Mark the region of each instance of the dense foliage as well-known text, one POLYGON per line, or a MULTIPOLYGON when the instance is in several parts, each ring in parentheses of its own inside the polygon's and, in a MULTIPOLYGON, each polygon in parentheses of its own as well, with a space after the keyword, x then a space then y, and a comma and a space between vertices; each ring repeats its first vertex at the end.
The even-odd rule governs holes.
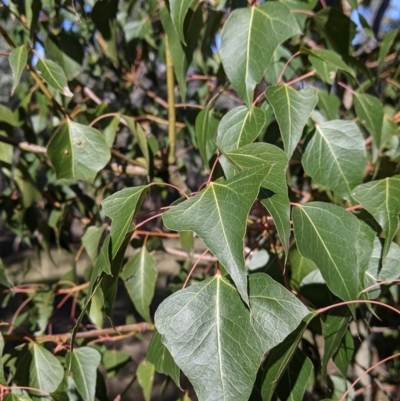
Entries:
POLYGON ((311 0, 252 1, 238 0, 148 0, 100 0, 94 1, 0 0, 0 66, 2 70, 0 116, 0 187, 1 245, 0 398, 7 400, 107 400, 112 392, 114 399, 249 400, 397 400, 400 394, 399 357, 400 199, 399 33, 395 22, 383 17, 388 1, 379 5, 374 22, 365 19, 356 0, 330 2, 311 0), (114 374, 118 378, 130 366, 131 378, 116 392, 109 387, 114 374), (142 351, 132 356, 118 344, 133 343, 142 351), (14 269, 16 254, 22 262, 14 269))

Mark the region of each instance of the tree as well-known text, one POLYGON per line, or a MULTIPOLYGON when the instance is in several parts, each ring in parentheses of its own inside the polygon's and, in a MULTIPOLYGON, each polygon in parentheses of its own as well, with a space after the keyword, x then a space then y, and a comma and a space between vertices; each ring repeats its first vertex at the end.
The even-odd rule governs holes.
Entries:
MULTIPOLYGON (((120 395, 126 396, 136 378, 146 401, 151 398, 154 374, 164 374, 188 389, 181 399, 241 401, 254 400, 349 399, 373 399, 398 392, 398 345, 388 346, 398 333, 398 314, 400 179, 398 30, 391 30, 371 52, 352 44, 357 28, 345 11, 327 6, 324 1, 217 1, 171 0, 166 4, 158 1, 106 0, 94 2, 53 2, 48 1, 1 2, 1 67, 12 77, 8 103, 0 106, 1 217, 8 233, 12 233, 20 250, 33 249, 50 256, 53 266, 62 267, 57 249, 65 248, 73 257, 67 272, 27 283, 22 273, 12 279, 7 257, 0 266, 1 298, 5 315, 0 342, 0 394, 5 400, 64 399, 107 400, 103 372, 111 376, 132 360, 126 353, 105 346, 124 337, 152 333, 149 347, 127 388, 120 395), (156 307, 157 278, 162 263, 156 263, 154 252, 174 255, 183 260, 174 279, 164 282, 162 303, 156 307), (116 298, 129 295, 128 317, 116 312, 116 298), (180 240, 180 250, 170 246, 172 237, 180 240), (362 351, 366 344, 373 351, 370 358, 362 351), (63 317, 69 326, 56 323, 63 317)), ((364 20, 364 31, 372 32, 364 20)), ((358 2, 349 1, 355 11, 358 2)))

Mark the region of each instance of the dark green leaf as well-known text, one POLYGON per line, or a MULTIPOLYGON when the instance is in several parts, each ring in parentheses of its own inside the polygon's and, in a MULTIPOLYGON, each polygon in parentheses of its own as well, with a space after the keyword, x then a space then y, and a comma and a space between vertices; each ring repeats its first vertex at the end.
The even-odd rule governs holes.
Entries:
POLYGON ((353 338, 349 330, 347 330, 336 352, 333 357, 333 361, 340 371, 344 378, 347 377, 347 373, 349 365, 353 357, 354 351, 354 343, 353 338))
POLYGON ((302 281, 308 274, 317 269, 317 267, 312 260, 306 258, 302 256, 298 250, 295 248, 291 249, 288 255, 288 259, 290 266, 291 274, 290 279, 290 283, 291 287, 297 291, 300 289, 300 284, 302 281))
POLYGON ((2 361, 3 356, 4 344, 4 340, 3 336, 0 331, 0 385, 6 385, 6 381, 4 376, 3 359, 2 361))
POLYGON ((171 0, 170 2, 171 18, 177 32, 181 41, 186 44, 185 38, 184 36, 183 29, 185 17, 191 7, 197 0, 171 0))
POLYGON ((133 134, 137 141, 140 149, 146 162, 147 166, 148 170, 150 166, 150 157, 146 135, 142 128, 140 124, 135 122, 133 118, 129 117, 130 116, 122 115, 123 119, 126 121, 129 128, 133 134))
POLYGON ((316 90, 312 88, 307 88, 300 91, 295 90, 289 86, 285 85, 280 85, 267 88, 265 94, 274 111, 275 116, 279 125, 284 145, 285 152, 290 159, 302 135, 302 132, 309 116, 316 106, 318 99, 316 90))
POLYGON ((389 250, 391 242, 399 226, 400 200, 400 175, 396 175, 392 177, 359 185, 353 192, 352 195, 376 220, 382 228, 386 238, 383 250, 383 262, 389 250))
POLYGON ((338 69, 345 71, 354 76, 354 72, 343 60, 340 55, 331 50, 323 49, 316 49, 312 50, 301 48, 300 50, 302 54, 306 54, 309 55, 310 59, 315 58, 319 59, 328 65, 327 69, 330 67, 332 72, 338 69))
POLYGON ((3 286, 7 288, 11 288, 13 285, 13 284, 8 278, 6 274, 4 266, 2 261, 0 257, 0 286, 3 286))
POLYGON ((357 126, 354 122, 341 120, 334 120, 316 126, 316 131, 307 146, 302 159, 302 163, 305 171, 310 176, 319 184, 333 191, 339 195, 347 199, 351 199, 351 192, 356 186, 362 182, 366 161, 366 154, 363 137, 357 126))
POLYGON ((100 132, 93 128, 69 120, 60 127, 60 128, 53 136, 48 144, 47 153, 56 171, 57 179, 80 179, 85 180, 91 183, 93 182, 97 174, 108 162, 110 158, 110 151, 105 141, 100 132))
POLYGON ((40 58, 35 67, 45 82, 54 89, 66 96, 72 97, 73 95, 68 86, 67 78, 66 78, 64 70, 60 66, 51 60, 40 58))
POLYGON ((89 347, 80 347, 67 354, 67 363, 69 364, 73 379, 78 390, 84 401, 94 401, 95 396, 97 368, 101 360, 101 355, 96 349, 89 347))
POLYGON ((22 73, 24 70, 27 63, 28 57, 28 51, 26 45, 22 45, 12 50, 9 56, 9 61, 13 76, 13 84, 11 94, 12 95, 17 87, 20 81, 22 73))
POLYGON ((318 106, 321 110, 322 109, 328 120, 334 120, 339 118, 339 114, 340 100, 336 95, 332 94, 329 93, 323 90, 319 90, 318 93, 318 99, 319 97, 318 106))
POLYGON ((155 264, 154 260, 144 245, 135 256, 127 262, 122 273, 122 278, 130 298, 139 314, 147 321, 151 322, 149 307, 154 295, 155 286, 157 278, 157 271, 154 266, 155 264))
POLYGON ((243 300, 248 304, 247 283, 247 278, 244 261, 243 248, 243 243, 246 227, 246 220, 251 207, 257 196, 264 174, 259 168, 252 168, 236 175, 232 178, 224 182, 212 182, 203 190, 195 196, 181 203, 164 213, 163 218, 164 225, 171 230, 181 231, 190 230, 195 232, 226 269, 234 281, 243 300))
POLYGON ((250 109, 253 99, 253 92, 256 86, 261 80, 270 64, 275 49, 284 41, 300 32, 297 24, 290 10, 284 5, 278 2, 266 2, 257 7, 241 8, 233 11, 224 26, 221 37, 221 57, 224 69, 232 85, 247 105, 250 109))
POLYGON ((155 369, 153 364, 148 361, 144 360, 139 364, 136 373, 139 385, 142 389, 145 401, 150 401, 154 378, 155 369))
POLYGON ((82 237, 82 244, 85 248, 86 252, 93 264, 95 264, 97 257, 99 253, 99 245, 100 241, 106 227, 101 227, 89 226, 82 237))

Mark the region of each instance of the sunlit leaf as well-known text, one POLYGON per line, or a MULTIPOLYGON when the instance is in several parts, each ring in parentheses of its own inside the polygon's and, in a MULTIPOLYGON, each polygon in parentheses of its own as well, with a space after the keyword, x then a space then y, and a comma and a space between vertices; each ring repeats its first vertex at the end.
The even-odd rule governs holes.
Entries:
POLYGON ((101 227, 89 226, 82 237, 82 244, 85 248, 86 251, 93 264, 94 264, 96 260, 99 253, 99 246, 100 240, 104 232, 105 226, 101 227))
POLYGON ((151 321, 149 310, 149 306, 153 298, 157 276, 157 271, 154 266, 155 264, 154 260, 144 245, 135 256, 127 262, 123 269, 122 276, 128 294, 136 309, 145 320, 149 322, 151 321))
POLYGON ((181 203, 164 213, 163 218, 164 225, 171 230, 182 231, 190 230, 195 232, 226 269, 234 281, 243 300, 248 304, 247 283, 247 278, 244 261, 244 246, 243 242, 246 228, 246 220, 251 207, 256 197, 265 174, 257 168, 252 168, 236 175, 227 181, 212 182, 203 190, 193 197, 181 203))
POLYGON ((394 176, 360 185, 353 191, 352 195, 376 220, 382 228, 385 235, 385 242, 383 250, 383 261, 389 250, 391 242, 399 226, 400 200, 400 175, 396 175, 394 176))
POLYGON ((60 92, 65 96, 72 97, 73 95, 68 86, 67 79, 63 70, 59 65, 54 62, 50 60, 41 58, 36 64, 36 68, 39 73, 45 82, 54 89, 60 92))
POLYGON ((351 75, 355 75, 353 69, 348 66, 343 60, 341 56, 337 53, 331 50, 323 49, 314 49, 312 50, 304 48, 300 48, 300 53, 309 55, 310 59, 317 58, 323 62, 327 64, 327 68, 331 68, 332 73, 338 69, 346 72, 351 75))
POLYGON ((233 11, 224 26, 221 37, 221 48, 220 52, 224 69, 232 85, 249 108, 252 103, 255 86, 260 82, 270 64, 274 52, 278 45, 300 32, 297 24, 289 9, 280 2, 266 2, 256 7, 242 8, 233 11))
POLYGON ((47 154, 55 168, 58 179, 80 179, 85 180, 91 183, 93 182, 97 174, 108 162, 110 158, 110 151, 105 141, 100 132, 93 128, 68 120, 60 128, 53 136, 50 141, 47 148, 47 154))
POLYGON ((13 76, 13 84, 11 93, 12 95, 19 84, 21 77, 27 63, 28 57, 28 51, 26 45, 22 45, 12 50, 8 58, 12 72, 13 76))
POLYGON ((285 152, 290 159, 301 137, 303 129, 309 116, 317 104, 318 99, 316 90, 312 88, 307 88, 300 91, 295 90, 289 86, 285 85, 274 86, 268 87, 265 93, 268 100, 274 110, 275 116, 279 125, 284 145, 285 152))
POLYGON ((347 199, 351 199, 351 192, 356 186, 362 182, 366 161, 366 154, 363 137, 357 126, 354 122, 341 120, 334 120, 316 126, 316 130, 312 138, 308 144, 302 158, 302 164, 307 174, 312 177, 315 182, 333 191, 339 195, 347 199))
POLYGON ((142 389, 145 401, 150 401, 151 397, 151 393, 153 386, 154 377, 155 369, 153 364, 148 361, 144 360, 139 364, 136 372, 138 383, 142 389))

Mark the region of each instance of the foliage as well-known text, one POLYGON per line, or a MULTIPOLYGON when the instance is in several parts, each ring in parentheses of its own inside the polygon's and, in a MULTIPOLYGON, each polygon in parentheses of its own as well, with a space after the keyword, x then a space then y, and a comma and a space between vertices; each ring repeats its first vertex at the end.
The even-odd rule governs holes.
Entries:
MULTIPOLYGON (((138 399, 138 387, 144 400, 164 399, 245 401, 294 400, 378 400, 400 392, 398 334, 400 261, 399 234, 400 193, 399 34, 395 28, 369 48, 355 41, 356 26, 349 16, 358 12, 355 0, 338 5, 312 0, 251 1, 177 0, 161 1, 109 0, 66 2, 0 0, 0 22, 2 74, 11 78, 0 89, 9 99, 0 106, 0 228, 20 252, 25 267, 14 270, 11 248, 1 241, 0 279, 2 316, 0 338, 0 397, 5 400, 106 400, 112 396, 138 399), (131 375, 125 388, 111 389, 111 377, 120 377, 124 370, 131 375), (142 350, 132 357, 119 343, 131 344, 133 335, 142 350), (51 261, 50 270, 33 261, 32 250, 51 261), (171 268, 168 255, 179 261, 179 269, 171 268), (62 250, 70 256, 67 262, 61 260, 62 250)), ((364 32, 373 36, 378 30, 361 17, 364 32)))

